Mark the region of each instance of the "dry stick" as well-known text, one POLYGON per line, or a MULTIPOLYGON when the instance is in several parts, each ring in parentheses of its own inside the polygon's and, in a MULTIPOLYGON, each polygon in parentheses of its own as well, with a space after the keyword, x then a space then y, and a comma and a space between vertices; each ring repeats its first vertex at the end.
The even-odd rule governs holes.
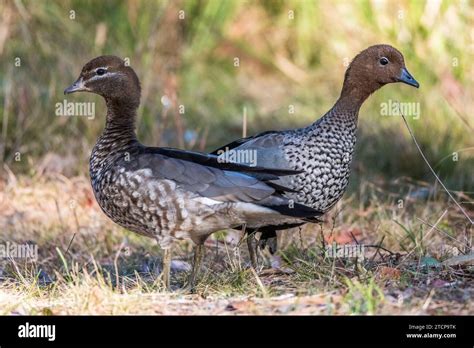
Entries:
POLYGON ((358 245, 361 244, 359 242, 354 235, 352 231, 350 231, 350 234, 354 242, 358 245))
POLYGON ((324 236, 324 232, 322 224, 320 224, 321 239, 322 247, 322 251, 324 257, 325 254, 326 246, 326 242, 324 236))
POLYGON ((437 231, 443 234, 447 237, 460 244, 461 245, 464 243, 460 241, 450 235, 445 231, 436 226, 433 225, 426 221, 422 219, 417 217, 418 220, 430 227, 435 229, 437 231))
POLYGON ((61 228, 62 232, 65 233, 66 231, 65 226, 61 213, 58 201, 55 198, 54 200, 55 204, 57 213, 61 228))
MULTIPOLYGON (((431 228, 421 240, 420 242, 423 242, 431 233, 437 226, 441 220, 442 220, 448 211, 449 210, 445 210, 435 223, 431 228)), ((416 244, 415 246, 411 251, 407 253, 397 266, 394 268, 398 268, 416 249, 416 244)))
POLYGON ((262 292, 263 297, 268 297, 268 293, 260 278, 257 273, 253 267, 250 267, 250 269, 255 278, 257 283, 259 287, 262 292))
POLYGON ((67 248, 66 253, 69 253, 70 248, 72 244, 77 233, 79 233, 80 229, 80 227, 76 211, 74 208, 74 215, 76 226, 76 233, 75 231, 71 239, 67 248))
POLYGON ((243 107, 243 119, 242 132, 242 136, 244 139, 247 135, 247 108, 245 107, 243 107))
MULTIPOLYGON (((57 212, 61 227, 62 232, 65 233, 66 233, 65 225, 61 214, 59 205, 56 199, 55 198, 55 203, 57 212)), ((71 246, 73 242, 76 235, 76 233, 75 231, 67 247, 65 254, 68 254, 71 246)), ((77 215, 76 217, 76 223, 77 221, 77 215)))
MULTIPOLYGON (((2 122, 1 138, 2 140, 0 143, 0 160, 2 163, 5 159, 6 146, 7 142, 8 128, 9 112, 11 101, 11 92, 12 88, 11 87, 11 83, 6 82, 5 85, 5 94, 4 112, 4 116, 2 122)), ((11 70, 9 70, 7 79, 6 81, 10 81, 8 79, 11 78, 11 70)))
POLYGON ((70 248, 73 242, 76 235, 76 233, 75 231, 68 245, 66 250, 66 254, 69 253, 70 248))
POLYGON ((386 249, 381 246, 385 238, 385 236, 382 236, 382 238, 379 243, 378 243, 375 245, 364 245, 364 247, 375 247, 376 249, 376 251, 372 257, 370 261, 371 262, 374 260, 377 255, 377 254, 381 256, 382 261, 385 261, 382 254, 379 249, 384 249, 393 254, 392 252, 386 249))
POLYGON ((298 231, 299 239, 301 247, 301 249, 304 249, 304 246, 302 234, 302 227, 298 227, 298 231))
POLYGON ((371 248, 376 248, 378 253, 380 251, 378 250, 383 250, 387 252, 391 255, 395 255, 398 254, 386 248, 381 246, 382 241, 383 243, 383 238, 378 244, 372 245, 364 245, 364 247, 371 248))
MULTIPOLYGON (((474 221, 472 220, 464 209, 456 200, 437 175, 428 161, 417 141, 412 130, 411 129, 405 117, 401 111, 400 113, 405 124, 416 146, 422 157, 432 173, 451 199, 458 207, 466 217, 472 225, 473 223, 474 225, 474 221)), ((399 109, 400 111, 400 106, 399 109)))
POLYGON ((120 279, 118 265, 118 260, 120 256, 121 252, 125 245, 125 243, 123 239, 122 241, 117 252, 116 253, 114 260, 114 265, 116 276, 116 287, 118 290, 120 283, 120 279))

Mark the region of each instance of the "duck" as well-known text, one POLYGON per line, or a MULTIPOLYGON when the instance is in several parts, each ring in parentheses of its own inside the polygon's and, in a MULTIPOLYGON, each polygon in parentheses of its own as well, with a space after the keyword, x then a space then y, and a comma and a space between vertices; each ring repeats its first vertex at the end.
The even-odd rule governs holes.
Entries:
POLYGON ((275 183, 284 176, 299 173, 293 170, 266 168, 222 161, 215 155, 172 148, 146 146, 140 143, 135 132, 136 117, 140 102, 141 91, 139 78, 130 65, 117 56, 99 56, 85 64, 76 81, 64 90, 65 94, 80 92, 96 93, 104 98, 107 109, 104 128, 92 150, 89 165, 89 171, 93 193, 101 209, 112 221, 128 230, 156 240, 164 251, 162 278, 166 288, 170 290, 171 245, 176 240, 191 240, 194 244, 194 256, 191 273, 188 280, 188 290, 194 291, 196 278, 202 261, 204 241, 214 232, 247 224, 258 226, 278 222, 282 224, 318 214, 314 209, 292 201, 283 195, 288 189, 275 183))
MULTIPOLYGON (((313 208, 322 214, 316 217, 309 222, 322 222, 323 216, 341 199, 348 185, 357 137, 357 127, 360 108, 370 95, 387 84, 400 83, 419 88, 419 84, 406 68, 404 57, 400 51, 388 44, 378 44, 366 48, 354 57, 346 70, 340 96, 330 110, 310 125, 302 128, 286 130, 266 131, 256 135, 236 140, 211 152, 224 158, 229 151, 255 151, 257 165, 297 170, 301 174, 279 178, 278 183, 293 190, 284 194, 297 202, 313 208)), ((270 225, 257 227, 247 225, 247 241, 252 264, 256 268, 258 247, 263 248, 268 245, 271 253, 275 253, 277 249, 277 236, 276 231, 300 226, 306 222, 283 225, 270 225), (260 240, 256 243, 255 236, 257 231, 261 232, 260 240)))

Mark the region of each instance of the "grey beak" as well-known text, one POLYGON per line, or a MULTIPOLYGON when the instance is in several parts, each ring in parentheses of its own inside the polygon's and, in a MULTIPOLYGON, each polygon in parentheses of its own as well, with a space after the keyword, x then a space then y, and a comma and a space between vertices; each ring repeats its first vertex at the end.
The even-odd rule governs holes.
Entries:
POLYGON ((73 84, 65 89, 64 92, 65 95, 68 94, 75 92, 83 91, 87 91, 88 90, 84 85, 84 83, 82 77, 79 77, 73 84))
POLYGON ((415 87, 418 88, 419 88, 419 84, 408 71, 406 68, 402 68, 401 74, 398 80, 400 82, 402 82, 415 87))

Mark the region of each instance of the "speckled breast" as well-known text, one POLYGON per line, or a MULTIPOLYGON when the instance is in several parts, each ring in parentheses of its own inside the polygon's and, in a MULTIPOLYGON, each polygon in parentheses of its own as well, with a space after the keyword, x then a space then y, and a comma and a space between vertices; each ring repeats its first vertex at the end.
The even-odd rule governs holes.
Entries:
MULTIPOLYGON (((300 174, 285 178, 283 182, 299 192, 288 194, 288 196, 321 212, 325 212, 335 205, 343 195, 348 185, 351 167, 351 163, 356 141, 356 126, 349 123, 345 125, 340 123, 322 122, 314 132, 308 132, 300 137, 292 137, 299 140, 292 146, 285 146, 285 156, 293 168, 305 171, 300 174)), ((290 136, 289 141, 294 141, 290 136)))
POLYGON ((130 173, 123 168, 112 168, 104 173, 101 181, 94 190, 99 204, 107 216, 120 225, 130 230, 147 236, 160 238, 179 228, 176 224, 186 213, 181 201, 177 195, 176 186, 174 182, 167 180, 152 181, 146 182, 151 171, 146 169, 141 170, 130 173), (169 199, 165 197, 172 197, 175 199, 169 199))

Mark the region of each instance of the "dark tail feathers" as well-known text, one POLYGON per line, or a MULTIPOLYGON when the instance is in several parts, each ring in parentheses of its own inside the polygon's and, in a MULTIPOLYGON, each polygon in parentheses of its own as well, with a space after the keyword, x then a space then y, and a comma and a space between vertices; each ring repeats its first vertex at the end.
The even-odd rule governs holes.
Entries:
POLYGON ((292 204, 270 205, 263 205, 266 207, 276 211, 283 215, 291 217, 300 218, 308 218, 322 215, 322 213, 310 207, 297 203, 292 204))

